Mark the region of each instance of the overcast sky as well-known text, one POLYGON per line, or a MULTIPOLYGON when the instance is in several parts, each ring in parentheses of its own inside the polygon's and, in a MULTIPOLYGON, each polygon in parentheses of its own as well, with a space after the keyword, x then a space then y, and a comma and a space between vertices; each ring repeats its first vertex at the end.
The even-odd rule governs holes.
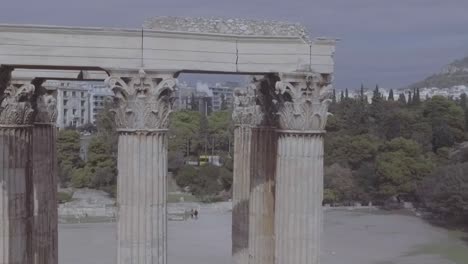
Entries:
POLYGON ((468 56, 468 0, 280 0, 127 0, 0 0, 0 23, 21 24, 37 24, 79 26, 140 27, 145 19, 154 16, 213 16, 279 20, 303 23, 309 30, 312 37, 325 36, 340 38, 335 56, 336 62, 335 86, 339 89, 347 87, 356 89, 362 82, 369 86, 373 86, 377 83, 386 88, 397 88, 419 80, 439 70, 453 60, 468 56))

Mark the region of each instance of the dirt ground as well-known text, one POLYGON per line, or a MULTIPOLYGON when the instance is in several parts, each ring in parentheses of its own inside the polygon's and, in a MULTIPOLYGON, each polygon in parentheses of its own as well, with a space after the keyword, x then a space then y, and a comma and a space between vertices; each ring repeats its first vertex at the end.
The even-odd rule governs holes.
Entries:
MULTIPOLYGON (((325 216, 325 226, 323 238, 324 244, 322 255, 322 264, 464 264, 468 263, 468 243, 462 239, 464 234, 448 231, 429 225, 417 217, 399 214, 391 214, 379 212, 333 211, 326 211, 325 216)), ((168 264, 217 264, 230 263, 231 241, 231 213, 212 210, 202 211, 199 219, 179 222, 169 221, 169 259, 168 264)), ((116 240, 116 223, 91 223, 89 224, 65 224, 59 226, 59 264, 115 264, 116 240)))

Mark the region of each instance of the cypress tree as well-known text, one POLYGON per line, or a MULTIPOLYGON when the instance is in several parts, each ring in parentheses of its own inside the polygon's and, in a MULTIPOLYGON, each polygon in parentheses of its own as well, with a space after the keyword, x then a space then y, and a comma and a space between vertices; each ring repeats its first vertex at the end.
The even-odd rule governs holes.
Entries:
POLYGON ((394 101, 394 98, 393 89, 391 89, 388 96, 388 101, 394 101))
POLYGON ((372 101, 373 105, 375 103, 380 103, 378 102, 382 101, 382 96, 379 90, 379 86, 377 84, 376 87, 373 93, 372 101))
POLYGON ((344 93, 345 92, 341 91, 340 101, 343 101, 345 97, 344 98, 344 93))
POLYGON ((404 94, 405 93, 400 93, 399 95, 398 102, 402 104, 406 104, 406 98, 404 94))
POLYGON ((464 93, 463 92, 460 96, 460 106, 463 110, 467 110, 468 105, 467 104, 467 95, 464 93))
POLYGON ((410 92, 408 92, 408 97, 407 104, 410 105, 413 103, 412 100, 412 93, 410 92))
POLYGON ((349 97, 348 88, 346 88, 345 91, 345 98, 348 99, 349 97))
POLYGON ((336 91, 337 90, 333 89, 332 99, 332 103, 336 103, 336 91))
POLYGON ((361 102, 364 102, 365 97, 364 92, 364 86, 365 85, 361 84, 360 92, 360 96, 361 102))

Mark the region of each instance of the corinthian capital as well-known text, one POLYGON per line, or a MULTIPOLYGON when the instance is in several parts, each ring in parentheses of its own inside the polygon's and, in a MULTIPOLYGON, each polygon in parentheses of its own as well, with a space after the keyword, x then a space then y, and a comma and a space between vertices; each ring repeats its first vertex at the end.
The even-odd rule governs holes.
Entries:
POLYGON ((33 80, 33 84, 36 90, 36 103, 35 107, 36 113, 34 122, 44 124, 55 124, 57 117, 58 113, 57 106, 57 91, 48 90, 42 86, 44 80, 33 80))
POLYGON ((114 112, 116 125, 119 130, 150 130, 167 129, 168 125, 169 115, 172 110, 173 100, 172 93, 176 90, 177 80, 171 77, 161 78, 155 75, 149 76, 141 69, 139 73, 129 78, 122 78, 114 76, 108 78, 106 82, 110 87, 114 94, 114 101, 115 105, 112 111, 114 112))
POLYGON ((281 75, 281 81, 276 82, 276 91, 279 96, 279 125, 281 129, 289 130, 308 131, 323 131, 326 125, 328 114, 328 107, 331 102, 329 95, 330 76, 326 76, 312 72, 307 73, 293 73, 281 75))
POLYGON ((236 126, 255 126, 260 125, 264 118, 264 115, 261 110, 259 105, 257 105, 256 96, 257 83, 251 83, 245 88, 236 88, 234 91, 234 107, 232 115, 232 118, 236 126))
POLYGON ((23 85, 19 88, 10 84, 9 83, 2 95, 0 99, 0 125, 29 125, 32 123, 34 116, 34 111, 31 104, 33 96, 35 89, 34 85, 28 84, 23 85))

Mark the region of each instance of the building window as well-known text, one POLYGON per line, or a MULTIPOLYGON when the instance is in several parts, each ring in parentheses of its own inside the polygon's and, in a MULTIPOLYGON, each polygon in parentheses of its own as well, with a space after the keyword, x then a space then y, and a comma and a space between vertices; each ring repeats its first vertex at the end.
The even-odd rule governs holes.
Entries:
POLYGON ((69 100, 63 100, 63 105, 66 106, 68 101, 69 100))
POLYGON ((73 109, 72 112, 73 115, 77 114, 76 113, 76 109, 73 109))
POLYGON ((74 97, 76 96, 76 92, 73 91, 72 94, 73 98, 74 97))
POLYGON ((67 111, 68 113, 67 109, 64 109, 64 117, 68 116, 67 115, 67 111))
POLYGON ((85 110, 81 110, 81 117, 84 117, 85 113, 85 110))
POLYGON ((85 101, 83 99, 81 102, 81 106, 84 107, 85 103, 85 101))
POLYGON ((81 97, 84 97, 85 95, 85 93, 83 92, 81 92, 81 97))
POLYGON ((67 91, 64 91, 63 94, 65 98, 67 95, 67 91))

